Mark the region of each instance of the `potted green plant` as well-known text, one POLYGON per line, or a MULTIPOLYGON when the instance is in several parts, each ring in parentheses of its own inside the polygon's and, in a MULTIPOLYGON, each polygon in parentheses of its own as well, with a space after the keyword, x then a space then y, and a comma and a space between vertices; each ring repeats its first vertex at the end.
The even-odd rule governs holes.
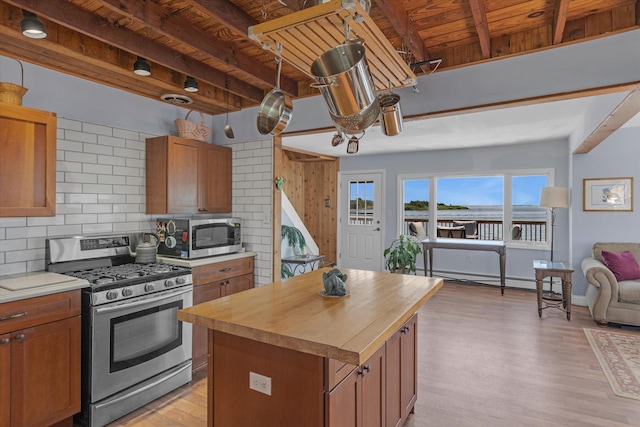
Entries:
POLYGON ((416 274, 416 259, 418 254, 422 253, 422 249, 418 240, 410 236, 400 235, 397 239, 393 241, 389 247, 384 250, 383 254, 387 270, 393 273, 399 273, 406 274, 411 273, 416 274))
MULTIPOLYGON (((292 249, 294 256, 298 257, 302 254, 306 254, 306 241, 301 231, 297 227, 286 225, 281 225, 281 240, 287 240, 287 243, 292 249)), ((281 278, 284 279, 291 277, 294 275, 290 267, 285 263, 281 263, 281 278)))

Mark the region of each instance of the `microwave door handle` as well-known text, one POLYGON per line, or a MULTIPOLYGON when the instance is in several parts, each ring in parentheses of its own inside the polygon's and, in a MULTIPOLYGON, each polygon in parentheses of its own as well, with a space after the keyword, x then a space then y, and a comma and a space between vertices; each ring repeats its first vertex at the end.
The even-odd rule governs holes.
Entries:
POLYGON ((106 313, 111 312, 128 309, 142 305, 146 305, 150 303, 153 303, 167 299, 172 297, 190 292, 192 292, 192 287, 190 286, 185 289, 173 292, 169 294, 165 294, 155 297, 149 297, 133 302, 129 303, 125 303, 114 306, 108 307, 100 307, 95 310, 96 314, 106 313))

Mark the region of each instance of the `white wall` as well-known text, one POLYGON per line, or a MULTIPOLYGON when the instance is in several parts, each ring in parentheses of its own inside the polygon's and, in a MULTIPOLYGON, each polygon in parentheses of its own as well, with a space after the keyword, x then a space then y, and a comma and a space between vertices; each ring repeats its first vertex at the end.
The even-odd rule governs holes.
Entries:
MULTIPOLYGON (((544 168, 555 169, 555 184, 559 186, 568 186, 569 178, 567 167, 568 161, 567 140, 539 142, 497 147, 419 152, 408 155, 400 154, 345 157, 341 158, 341 172, 376 169, 386 169, 386 179, 384 193, 385 212, 384 225, 384 247, 388 246, 398 235, 399 212, 397 206, 398 195, 397 188, 398 175, 421 173, 429 174, 484 173, 495 171, 544 168)), ((434 251, 434 269, 440 270, 465 272, 498 277, 498 258, 495 253, 452 251, 434 251)), ((549 251, 538 249, 507 248, 507 277, 528 280, 534 280, 532 259, 548 259, 549 251)), ((568 230, 569 210, 559 209, 557 213, 554 252, 554 259, 569 259, 568 230)), ((535 288, 534 284, 530 284, 530 288, 535 288)))
POLYGON ((572 156, 572 185, 573 189, 571 214, 572 218, 571 230, 572 240, 572 265, 576 271, 573 276, 574 294, 585 295, 587 284, 580 268, 581 259, 590 255, 593 244, 597 242, 640 242, 640 128, 621 128, 590 152, 572 156), (583 212, 583 178, 614 178, 616 177, 634 177, 634 189, 632 197, 634 208, 633 212, 583 212))

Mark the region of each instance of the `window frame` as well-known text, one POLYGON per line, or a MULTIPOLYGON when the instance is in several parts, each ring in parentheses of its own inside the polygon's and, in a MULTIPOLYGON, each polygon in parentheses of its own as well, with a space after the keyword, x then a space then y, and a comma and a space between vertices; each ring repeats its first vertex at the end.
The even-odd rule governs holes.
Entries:
MULTIPOLYGON (((512 169, 493 171, 475 171, 460 173, 421 173, 399 174, 397 178, 397 206, 400 213, 397 218, 397 229, 399 234, 404 233, 404 180, 429 180, 429 196, 430 200, 428 213, 429 219, 429 236, 436 236, 437 212, 437 179, 446 178, 477 177, 493 177, 498 176, 503 178, 503 230, 511 230, 513 222, 512 195, 512 180, 514 176, 547 175, 547 186, 555 186, 555 170, 551 168, 536 168, 532 169, 512 169), (435 203, 430 202, 435 199, 435 203)), ((550 250, 550 233, 546 233, 545 240, 540 242, 532 241, 513 240, 510 232, 503 232, 503 240, 508 247, 542 250, 550 250)), ((545 230, 551 230, 551 212, 547 208, 545 230)))

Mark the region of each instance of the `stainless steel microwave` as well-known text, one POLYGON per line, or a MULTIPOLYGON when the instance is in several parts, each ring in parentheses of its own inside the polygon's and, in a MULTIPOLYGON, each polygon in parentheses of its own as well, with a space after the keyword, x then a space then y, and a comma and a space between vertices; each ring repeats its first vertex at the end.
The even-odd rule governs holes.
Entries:
POLYGON ((242 227, 240 218, 206 219, 171 219, 157 218, 156 223, 156 232, 159 238, 158 254, 165 256, 190 259, 240 252, 242 248, 242 227))

